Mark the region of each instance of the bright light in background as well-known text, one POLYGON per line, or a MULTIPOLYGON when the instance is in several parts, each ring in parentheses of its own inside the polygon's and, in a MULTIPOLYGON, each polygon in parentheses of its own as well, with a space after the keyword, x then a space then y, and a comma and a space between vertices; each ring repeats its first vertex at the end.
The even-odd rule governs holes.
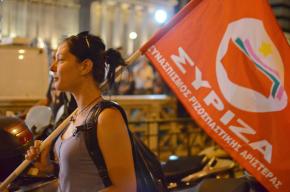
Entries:
POLYGON ((45 44, 42 38, 38 38, 37 45, 38 48, 44 48, 45 46, 45 44))
POLYGON ((18 58, 19 60, 23 60, 24 59, 24 55, 22 55, 26 52, 25 51, 24 49, 19 49, 18 52, 19 53, 18 58))
POLYGON ((56 50, 58 45, 57 38, 52 38, 51 42, 51 46, 53 50, 56 50))
POLYGON ((10 132, 13 134, 17 134, 18 132, 18 130, 16 129, 14 129, 10 132))
POLYGON ((170 155, 169 158, 169 160, 177 160, 179 157, 175 155, 170 155))
POLYGON ((12 32, 10 34, 11 39, 12 38, 16 37, 16 33, 12 32))
POLYGON ((18 58, 19 60, 23 60, 24 59, 24 55, 19 55, 18 58))
POLYGON ((167 18, 167 15, 166 11, 162 9, 158 9, 158 11, 157 9, 154 15, 155 20, 159 23, 161 24, 165 22, 167 18))
POLYGON ((20 54, 24 54, 25 52, 25 50, 23 49, 19 49, 18 52, 20 54))
POLYGON ((136 39, 137 37, 137 33, 135 32, 130 32, 129 37, 131 39, 136 39))

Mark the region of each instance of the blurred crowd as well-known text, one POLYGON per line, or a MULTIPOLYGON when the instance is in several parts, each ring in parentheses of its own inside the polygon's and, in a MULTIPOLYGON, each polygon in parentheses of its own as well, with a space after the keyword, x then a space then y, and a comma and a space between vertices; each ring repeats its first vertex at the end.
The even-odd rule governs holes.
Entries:
POLYGON ((123 69, 122 73, 120 78, 116 80, 115 86, 111 89, 111 94, 118 95, 135 95, 158 94, 170 94, 170 90, 169 89, 159 74, 153 67, 149 60, 144 56, 143 56, 139 58, 139 59, 129 66, 123 69))

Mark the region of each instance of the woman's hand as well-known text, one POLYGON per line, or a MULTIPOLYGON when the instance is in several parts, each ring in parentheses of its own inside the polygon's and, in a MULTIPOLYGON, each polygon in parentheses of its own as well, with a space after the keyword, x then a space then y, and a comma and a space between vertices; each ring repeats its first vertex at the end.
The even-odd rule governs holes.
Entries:
POLYGON ((34 161, 34 165, 39 171, 46 172, 48 173, 52 171, 53 167, 51 162, 49 158, 50 144, 40 153, 40 146, 42 141, 38 140, 34 140, 34 145, 30 147, 27 151, 25 155, 25 159, 29 160, 34 161))
POLYGON ((40 148, 41 142, 40 140, 36 140, 35 139, 34 144, 35 145, 31 146, 30 147, 26 153, 25 158, 25 159, 30 160, 38 160, 40 155, 40 148))

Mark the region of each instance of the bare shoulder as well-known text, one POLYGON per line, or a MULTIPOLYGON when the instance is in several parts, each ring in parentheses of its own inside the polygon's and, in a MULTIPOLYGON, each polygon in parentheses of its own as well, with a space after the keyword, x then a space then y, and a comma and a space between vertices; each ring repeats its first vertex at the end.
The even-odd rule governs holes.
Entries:
POLYGON ((114 133, 119 135, 119 137, 125 134, 126 136, 127 130, 126 125, 121 113, 118 109, 114 108, 106 108, 101 112, 99 116, 97 125, 98 129, 97 129, 99 134, 108 136, 108 134, 114 134, 114 133))
POLYGON ((114 124, 116 122, 121 123, 119 122, 123 122, 125 123, 121 113, 118 109, 111 107, 113 108, 107 108, 102 111, 99 116, 98 121, 98 125, 100 126, 108 124, 114 124))

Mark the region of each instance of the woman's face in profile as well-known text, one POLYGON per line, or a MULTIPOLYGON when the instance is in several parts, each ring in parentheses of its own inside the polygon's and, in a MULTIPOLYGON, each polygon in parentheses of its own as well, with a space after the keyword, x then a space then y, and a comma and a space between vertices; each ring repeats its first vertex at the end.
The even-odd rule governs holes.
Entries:
POLYGON ((77 87, 80 82, 80 78, 82 77, 81 72, 81 64, 75 56, 71 53, 70 53, 68 44, 65 42, 59 46, 55 55, 55 58, 51 66, 50 70, 54 73, 53 78, 54 78, 54 82, 53 82, 56 89, 62 91, 72 91, 77 87))

